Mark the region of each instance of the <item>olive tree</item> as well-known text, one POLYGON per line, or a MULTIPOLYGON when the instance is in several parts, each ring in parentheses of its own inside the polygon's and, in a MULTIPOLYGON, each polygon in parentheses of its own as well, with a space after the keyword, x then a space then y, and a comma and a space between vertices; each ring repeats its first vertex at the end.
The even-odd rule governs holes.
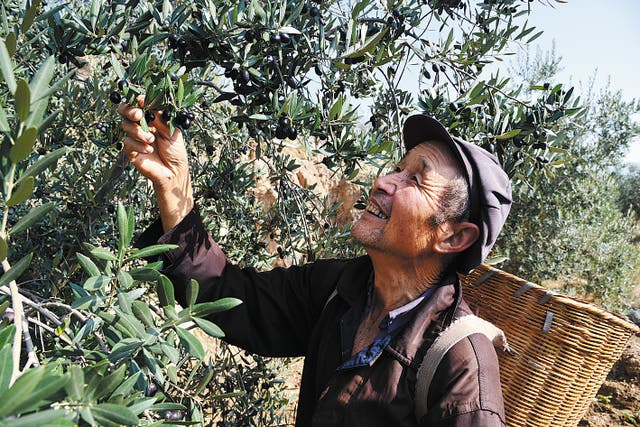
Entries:
MULTIPOLYGON (((625 312, 630 308, 629 293, 634 285, 634 278, 640 266, 640 249, 635 240, 636 222, 625 201, 629 194, 630 175, 620 174, 624 167, 624 156, 633 138, 638 135, 640 129, 634 117, 639 111, 637 102, 625 100, 621 92, 612 90, 608 85, 598 90, 593 89, 593 85, 588 85, 581 96, 584 107, 571 123, 554 123, 549 130, 558 136, 553 149, 563 152, 562 167, 557 169, 544 180, 530 181, 528 186, 515 186, 513 209, 496 247, 496 254, 506 258, 503 268, 530 280, 560 286, 563 292, 575 294, 591 299, 607 308, 625 312)), ((535 56, 522 55, 529 60, 522 61, 514 68, 513 74, 525 81, 532 76, 553 82, 562 60, 552 50, 543 56, 539 51, 535 56)))

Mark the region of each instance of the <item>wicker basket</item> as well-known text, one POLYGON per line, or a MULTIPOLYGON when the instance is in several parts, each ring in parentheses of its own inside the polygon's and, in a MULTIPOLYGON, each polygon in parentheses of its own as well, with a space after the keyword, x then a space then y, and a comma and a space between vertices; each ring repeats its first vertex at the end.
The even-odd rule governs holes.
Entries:
POLYGON ((511 348, 516 351, 516 355, 499 354, 501 377, 508 426, 576 426, 586 411, 616 360, 620 357, 630 338, 640 330, 634 325, 611 313, 590 304, 557 294, 505 272, 483 265, 462 278, 464 298, 477 315, 493 323, 504 331, 511 348))

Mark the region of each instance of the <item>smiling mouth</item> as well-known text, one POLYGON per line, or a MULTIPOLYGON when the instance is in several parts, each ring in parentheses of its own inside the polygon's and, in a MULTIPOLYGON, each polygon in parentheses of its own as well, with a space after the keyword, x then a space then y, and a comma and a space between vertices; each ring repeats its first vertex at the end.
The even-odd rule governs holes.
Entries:
POLYGON ((371 203, 370 203, 366 206, 365 210, 370 213, 379 218, 385 220, 389 218, 388 216, 378 209, 371 203))

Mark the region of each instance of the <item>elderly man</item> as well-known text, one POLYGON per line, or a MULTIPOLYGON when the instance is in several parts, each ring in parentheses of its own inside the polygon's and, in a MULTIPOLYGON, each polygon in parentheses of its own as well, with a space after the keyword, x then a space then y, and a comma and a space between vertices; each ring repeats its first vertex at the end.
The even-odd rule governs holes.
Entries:
POLYGON ((184 303, 186 285, 192 277, 200 282, 199 302, 226 297, 240 298, 243 304, 212 319, 226 331, 226 341, 258 354, 269 356, 305 356, 296 421, 296 426, 502 426, 505 422, 497 358, 492 343, 482 334, 472 334, 451 348, 439 364, 427 393, 427 414, 417 419, 415 412, 416 372, 433 340, 456 319, 471 312, 463 300, 456 272, 466 272, 483 262, 505 220, 511 201, 510 181, 491 155, 478 147, 451 136, 437 120, 423 115, 411 116, 404 125, 404 142, 407 152, 393 171, 375 180, 365 212, 352 226, 352 236, 365 247, 367 255, 356 259, 327 260, 264 272, 232 264, 205 230, 193 199, 186 152, 180 130, 169 136, 168 128, 156 118, 147 134, 135 123, 142 117, 142 109, 120 105, 125 134, 125 150, 134 166, 153 182, 161 218, 141 235, 142 243, 176 243, 180 247, 164 255, 164 272, 173 280, 178 300, 184 303))

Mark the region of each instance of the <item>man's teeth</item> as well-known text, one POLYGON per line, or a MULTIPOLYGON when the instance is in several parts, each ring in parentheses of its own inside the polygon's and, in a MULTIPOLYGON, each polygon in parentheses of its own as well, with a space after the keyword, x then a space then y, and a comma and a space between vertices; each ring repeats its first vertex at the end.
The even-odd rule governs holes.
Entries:
POLYGON ((373 205, 369 204, 366 208, 366 211, 382 219, 388 219, 388 216, 386 215, 375 207, 373 205))

